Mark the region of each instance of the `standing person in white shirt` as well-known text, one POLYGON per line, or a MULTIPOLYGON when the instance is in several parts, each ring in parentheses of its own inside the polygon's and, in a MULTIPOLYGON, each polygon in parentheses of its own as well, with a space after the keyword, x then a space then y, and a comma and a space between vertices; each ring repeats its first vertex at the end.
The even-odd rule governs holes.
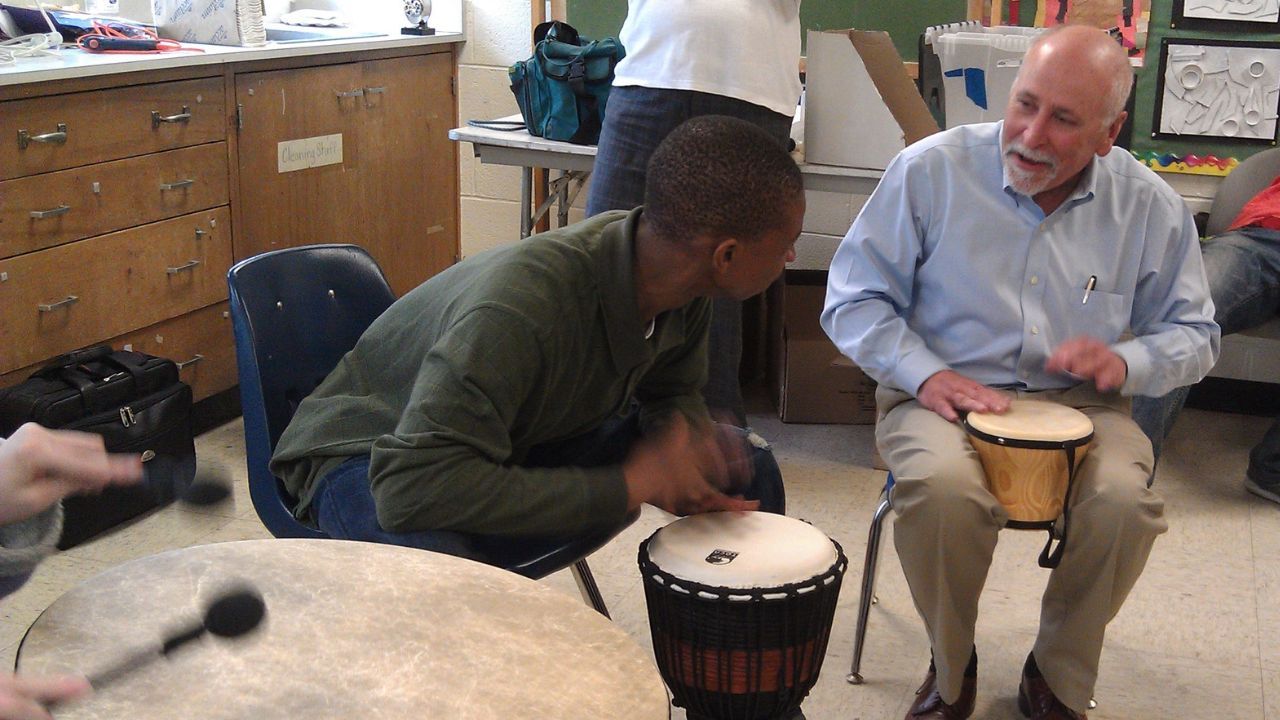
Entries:
MULTIPOLYGON (((592 175, 587 206, 588 216, 612 209, 631 209, 644 203, 644 181, 649 158, 662 139, 683 121, 699 115, 730 115, 758 125, 785 146, 801 91, 798 73, 800 47, 799 0, 628 0, 628 15, 619 36, 627 55, 617 66, 592 175)), ((727 298, 714 300, 709 349, 709 378, 702 394, 716 419, 745 427, 746 416, 738 380, 742 331, 741 302, 727 298)))
POLYGON ((1125 52, 1101 30, 1067 25, 1035 40, 1020 69, 1002 122, 959 126, 915 143, 895 157, 833 258, 822 325, 839 348, 878 382, 876 441, 894 476, 895 544, 934 658, 907 718, 963 719, 973 714, 977 684, 976 622, 980 595, 1007 512, 985 487, 983 469, 957 419, 966 412, 1005 412, 1013 397, 1045 400, 1075 407, 1091 419, 1095 433, 1090 451, 1078 467, 1071 507, 1071 535, 1043 597, 1039 632, 1025 665, 1017 696, 1022 713, 1037 720, 1083 719, 1097 676, 1105 630, 1141 574, 1156 537, 1167 529, 1162 499, 1147 486, 1153 464, 1151 444, 1129 415, 1128 395, 1158 395, 1204 377, 1217 358, 1219 339, 1193 221, 1180 196, 1127 152, 1112 150, 1133 76, 1125 52))

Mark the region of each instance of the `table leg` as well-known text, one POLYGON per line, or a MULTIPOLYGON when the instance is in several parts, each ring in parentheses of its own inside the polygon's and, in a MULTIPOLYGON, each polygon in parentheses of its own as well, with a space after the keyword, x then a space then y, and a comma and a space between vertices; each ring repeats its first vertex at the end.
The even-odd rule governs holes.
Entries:
POLYGON ((521 202, 520 235, 521 239, 527 238, 531 233, 533 222, 531 216, 533 172, 533 168, 525 165, 522 169, 521 182, 521 202))

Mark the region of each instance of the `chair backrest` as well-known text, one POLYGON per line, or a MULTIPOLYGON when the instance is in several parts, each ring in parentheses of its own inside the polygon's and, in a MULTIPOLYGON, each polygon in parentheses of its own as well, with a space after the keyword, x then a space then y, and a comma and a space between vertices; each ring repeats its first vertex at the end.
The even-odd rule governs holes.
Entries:
POLYGON ((278 441, 301 401, 326 377, 345 353, 352 349, 367 327, 396 299, 376 262, 362 248, 352 245, 313 245, 268 252, 236 263, 228 272, 231 316, 235 340, 251 498, 258 516, 275 537, 325 537, 321 533, 295 520, 292 511, 293 501, 267 465, 278 441))
POLYGON ((1239 214, 1244 205, 1255 195, 1273 182, 1280 173, 1280 148, 1272 148, 1250 156, 1225 177, 1219 186, 1210 210, 1205 229, 1206 235, 1216 235, 1225 231, 1229 225, 1239 214))

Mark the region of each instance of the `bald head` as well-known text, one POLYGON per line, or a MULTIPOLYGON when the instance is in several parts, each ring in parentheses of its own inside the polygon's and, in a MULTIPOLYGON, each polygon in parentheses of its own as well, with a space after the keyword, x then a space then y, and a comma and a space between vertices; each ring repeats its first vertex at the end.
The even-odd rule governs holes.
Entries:
POLYGON ((1133 71, 1124 48, 1106 32, 1096 28, 1080 25, 1061 25, 1034 39, 1023 62, 1023 68, 1045 64, 1053 66, 1056 70, 1090 78, 1103 89, 1099 121, 1105 126, 1110 125, 1123 110, 1132 86, 1133 71))
POLYGON ((1083 26, 1066 26, 1038 37, 1027 54, 1012 87, 1001 134, 1006 174, 1013 189, 1034 198, 1047 215, 1060 205, 1075 188, 1082 173, 1094 157, 1109 154, 1127 114, 1122 110, 1132 82, 1132 73, 1123 49, 1103 31, 1083 26))

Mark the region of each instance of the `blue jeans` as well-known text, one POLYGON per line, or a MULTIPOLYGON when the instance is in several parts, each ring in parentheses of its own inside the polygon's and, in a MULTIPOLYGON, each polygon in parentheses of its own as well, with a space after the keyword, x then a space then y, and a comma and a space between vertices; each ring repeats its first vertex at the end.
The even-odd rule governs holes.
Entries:
MULTIPOLYGON (((643 204, 646 169, 652 153, 669 132, 691 117, 713 114, 733 116, 759 126, 785 146, 790 136, 791 118, 763 107, 730 97, 696 91, 657 89, 635 86, 621 86, 612 89, 593 168, 587 204, 588 216, 614 209, 630 209, 643 204)), ((722 410, 730 413, 739 426, 745 426, 746 416, 738 378, 742 349, 742 311, 740 301, 716 297, 713 307, 709 345, 708 381, 702 392, 707 404, 718 416, 722 410)))
MULTIPOLYGON (((318 480, 311 507, 312 516, 320 529, 333 538, 392 544, 440 552, 484 562, 489 555, 487 548, 501 539, 444 530, 388 532, 378 524, 369 478, 370 456, 352 457, 318 480)), ((621 463, 640 434, 637 412, 609 422, 596 431, 562 442, 534 447, 523 465, 527 467, 591 467, 621 463)), ((769 448, 754 448, 752 455, 753 468, 751 484, 742 494, 749 499, 761 500, 761 510, 782 514, 785 510, 785 498, 780 471, 769 448)))
MULTIPOLYGON (((1280 231, 1250 227, 1235 230, 1213 237, 1201 246, 1211 296, 1215 305, 1215 319, 1225 335, 1256 326, 1275 316, 1280 309, 1280 231)), ((1135 397, 1133 403, 1133 418, 1150 438, 1158 461, 1163 439, 1168 436, 1191 388, 1183 386, 1159 398, 1135 397)), ((1259 482, 1280 483, 1280 417, 1250 454, 1249 476, 1259 482)))

